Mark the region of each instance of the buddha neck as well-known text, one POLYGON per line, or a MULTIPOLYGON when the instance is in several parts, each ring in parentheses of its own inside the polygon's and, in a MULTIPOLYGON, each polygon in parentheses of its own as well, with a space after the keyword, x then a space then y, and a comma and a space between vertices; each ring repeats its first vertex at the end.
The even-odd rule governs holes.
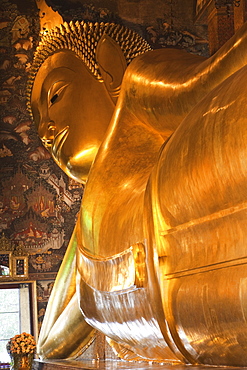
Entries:
POLYGON ((148 179, 152 168, 157 160, 160 148, 163 143, 163 138, 141 122, 125 107, 125 108, 116 113, 108 132, 107 138, 102 145, 93 164, 83 197, 82 209, 81 226, 83 229, 83 236, 82 245, 88 253, 103 257, 108 257, 115 254, 120 253, 133 244, 144 239, 143 228, 143 213, 144 195, 148 179), (114 228, 115 232, 109 233, 109 225, 114 228))

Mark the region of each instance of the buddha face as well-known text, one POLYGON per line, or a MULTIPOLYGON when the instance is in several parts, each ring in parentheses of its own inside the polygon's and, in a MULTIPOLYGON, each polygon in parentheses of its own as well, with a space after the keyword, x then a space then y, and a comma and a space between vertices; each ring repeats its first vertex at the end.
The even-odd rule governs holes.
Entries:
POLYGON ((47 58, 40 68, 36 76, 32 90, 31 101, 31 105, 35 123, 36 123, 39 135, 44 145, 49 151, 56 162, 65 173, 83 184, 86 180, 92 163, 96 155, 112 116, 114 108, 112 101, 104 84, 98 81, 89 71, 85 65, 73 52, 67 50, 58 52, 47 58))

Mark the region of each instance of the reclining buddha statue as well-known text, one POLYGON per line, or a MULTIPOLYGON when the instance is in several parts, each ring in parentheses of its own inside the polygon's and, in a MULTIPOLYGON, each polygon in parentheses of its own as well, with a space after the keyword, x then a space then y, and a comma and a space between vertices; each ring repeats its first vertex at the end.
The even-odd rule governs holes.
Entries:
POLYGON ((52 292, 39 338, 38 351, 42 359, 76 358, 91 344, 97 331, 102 332, 115 352, 124 360, 155 361, 160 363, 247 366, 247 247, 245 238, 247 215, 247 27, 247 23, 216 53, 208 58, 173 49, 152 49, 137 33, 117 24, 73 22, 63 24, 44 33, 35 54, 27 87, 28 105, 41 139, 55 161, 66 174, 86 185, 77 222, 52 292))

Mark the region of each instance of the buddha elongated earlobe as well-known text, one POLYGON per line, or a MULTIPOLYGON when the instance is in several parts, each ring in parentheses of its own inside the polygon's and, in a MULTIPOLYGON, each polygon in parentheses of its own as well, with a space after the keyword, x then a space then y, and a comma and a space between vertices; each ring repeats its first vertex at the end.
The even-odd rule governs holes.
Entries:
POLYGON ((98 63, 100 72, 103 79, 106 87, 113 101, 115 102, 119 94, 122 81, 127 65, 126 59, 119 45, 110 37, 105 34, 98 43, 96 50, 96 59, 98 63))

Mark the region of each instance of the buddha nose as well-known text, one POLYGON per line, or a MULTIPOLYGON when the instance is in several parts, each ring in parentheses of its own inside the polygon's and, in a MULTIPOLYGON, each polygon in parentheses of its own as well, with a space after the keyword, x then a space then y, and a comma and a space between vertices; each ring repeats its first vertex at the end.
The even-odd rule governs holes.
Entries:
POLYGON ((39 137, 40 137, 42 142, 45 146, 45 147, 50 148, 52 145, 55 135, 56 127, 54 121, 53 122, 52 120, 47 123, 48 122, 43 122, 43 123, 39 125, 38 131, 39 137))

